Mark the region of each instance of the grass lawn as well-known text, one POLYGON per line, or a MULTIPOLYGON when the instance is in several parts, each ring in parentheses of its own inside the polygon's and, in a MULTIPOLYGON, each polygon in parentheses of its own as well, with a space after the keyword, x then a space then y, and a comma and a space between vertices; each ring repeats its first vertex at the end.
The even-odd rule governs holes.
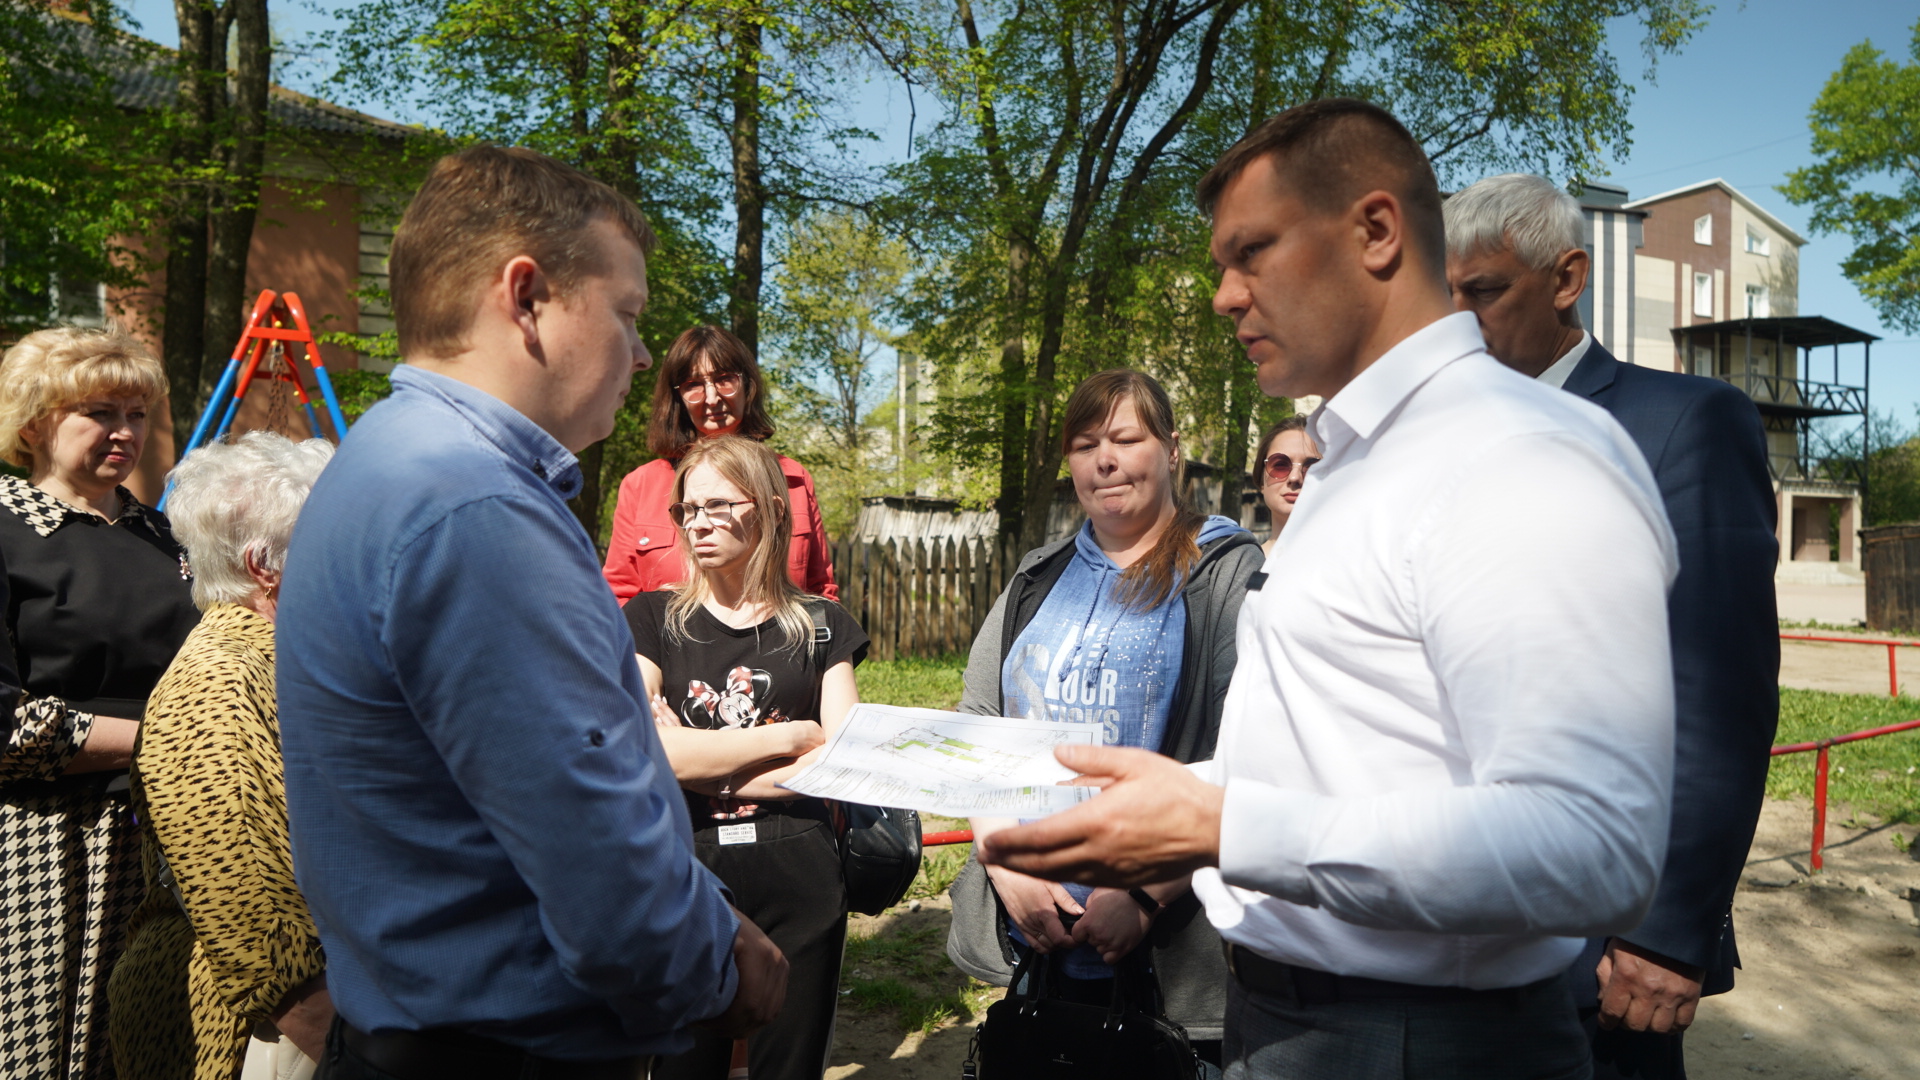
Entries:
MULTIPOLYGON (((1829 800, 1847 804, 1856 813, 1866 813, 1890 822, 1920 822, 1920 729, 1833 747, 1830 752, 1829 800)), ((1898 699, 1874 695, 1852 695, 1783 688, 1777 745, 1803 742, 1920 718, 1920 702, 1908 696, 1898 699)), ((1808 752, 1773 758, 1767 785, 1768 795, 1777 798, 1812 798, 1816 754, 1808 752)))
POLYGON ((936 658, 904 658, 891 661, 868 660, 855 669, 861 700, 882 704, 952 710, 960 701, 966 657, 962 653, 936 658))

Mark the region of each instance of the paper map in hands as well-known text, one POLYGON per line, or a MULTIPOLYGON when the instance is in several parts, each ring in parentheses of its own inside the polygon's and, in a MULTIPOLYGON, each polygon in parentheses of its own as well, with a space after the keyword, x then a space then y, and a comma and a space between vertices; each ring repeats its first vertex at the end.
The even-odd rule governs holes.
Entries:
POLYGON ((780 785, 803 795, 959 817, 978 816, 1040 817, 1064 809, 1098 793, 1096 788, 1060 785, 1075 774, 1053 758, 1054 747, 1072 743, 1098 745, 1101 734, 1099 725, 985 716, 863 703, 855 706, 819 753, 819 760, 780 785))

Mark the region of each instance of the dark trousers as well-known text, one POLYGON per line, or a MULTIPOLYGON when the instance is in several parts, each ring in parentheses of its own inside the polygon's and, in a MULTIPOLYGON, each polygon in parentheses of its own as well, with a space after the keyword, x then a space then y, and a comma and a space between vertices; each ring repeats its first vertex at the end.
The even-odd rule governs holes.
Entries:
POLYGON ((1405 1002, 1347 1001, 1322 1004, 1297 1003, 1230 983, 1224 1049, 1227 1080, 1587 1080, 1593 1075, 1589 1047, 1563 976, 1531 991, 1458 1000, 1405 1002))
MULTIPOLYGON (((775 1021, 749 1038, 749 1074, 753 1080, 820 1080, 830 1051, 846 928, 846 900, 837 844, 827 823, 798 816, 774 815, 757 820, 755 843, 719 845, 714 827, 695 829, 696 855, 733 891, 736 906, 781 949, 790 963, 786 1001, 775 1021)), ((696 1046, 688 1053, 658 1060, 653 1070, 653 1080, 726 1080, 732 1041, 704 1029, 695 1029, 696 1046)))
POLYGON ((1582 1024, 1591 1042, 1596 1080, 1686 1080, 1683 1050, 1683 1032, 1664 1034, 1630 1031, 1620 1027, 1610 1031, 1600 1030, 1597 1020, 1598 1012, 1596 1008, 1579 1010, 1582 1024))

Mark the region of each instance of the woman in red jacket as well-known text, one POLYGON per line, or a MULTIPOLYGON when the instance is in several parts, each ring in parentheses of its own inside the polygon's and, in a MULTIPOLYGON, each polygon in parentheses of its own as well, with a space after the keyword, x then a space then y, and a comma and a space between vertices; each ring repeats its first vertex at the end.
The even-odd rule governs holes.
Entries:
MULTIPOLYGON (((711 325, 691 327, 675 340, 659 370, 647 443, 656 458, 624 478, 618 495, 604 575, 622 604, 637 593, 654 591, 686 580, 677 532, 667 513, 677 459, 698 439, 735 433, 764 441, 776 430, 764 408, 765 386, 751 350, 732 332, 711 325)), ((789 577, 803 592, 836 600, 838 594, 812 477, 800 463, 780 455, 793 519, 793 535, 788 557, 789 577)))

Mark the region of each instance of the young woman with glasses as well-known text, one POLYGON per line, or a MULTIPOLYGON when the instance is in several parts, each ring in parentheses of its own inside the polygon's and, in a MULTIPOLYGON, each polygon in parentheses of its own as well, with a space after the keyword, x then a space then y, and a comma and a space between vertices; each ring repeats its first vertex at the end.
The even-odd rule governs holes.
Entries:
POLYGON ((1294 510, 1309 468, 1321 459, 1306 430, 1306 417, 1294 416, 1281 421, 1262 435, 1255 461, 1257 484, 1271 517, 1271 536, 1262 546, 1265 553, 1271 553, 1294 510))
MULTIPOLYGON (((624 607, 664 749, 688 800, 697 856, 732 890, 735 906, 778 945, 790 963, 785 1006, 773 1023, 750 1037, 747 1056, 752 1080, 818 1080, 826 1067, 846 925, 845 887, 827 806, 776 786, 799 769, 796 759, 821 745, 859 699, 853 669, 866 655, 868 638, 838 604, 803 594, 785 572, 792 518, 785 504, 788 482, 773 451, 748 438, 724 436, 696 442, 681 459, 666 508, 690 573, 675 589, 638 594, 624 607), (825 626, 826 641, 816 644, 815 616, 825 626)), ((694 1050, 656 1063, 653 1080, 726 1080, 733 1040, 699 1028, 694 1050)))
MULTIPOLYGON (((638 593, 655 591, 685 580, 687 572, 677 541, 678 531, 666 514, 677 461, 700 440, 731 434, 764 441, 776 430, 765 409, 765 385, 751 351, 735 334, 711 325, 690 328, 675 339, 659 369, 647 442, 656 459, 628 474, 619 489, 604 574, 622 604, 638 593)), ((792 515, 792 539, 785 562, 793 583, 807 593, 837 600, 838 592, 812 477, 800 463, 783 456, 777 458, 786 486, 784 501, 792 515)))

